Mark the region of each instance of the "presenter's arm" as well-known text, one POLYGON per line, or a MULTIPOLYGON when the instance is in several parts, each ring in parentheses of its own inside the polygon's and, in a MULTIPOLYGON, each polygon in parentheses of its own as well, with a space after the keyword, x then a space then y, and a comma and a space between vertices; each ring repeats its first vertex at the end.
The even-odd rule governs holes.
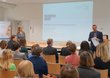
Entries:
POLYGON ((89 35, 88 41, 91 41, 92 36, 91 35, 91 31, 89 35))
POLYGON ((99 42, 103 42, 103 34, 104 33, 100 32, 100 37, 99 42))

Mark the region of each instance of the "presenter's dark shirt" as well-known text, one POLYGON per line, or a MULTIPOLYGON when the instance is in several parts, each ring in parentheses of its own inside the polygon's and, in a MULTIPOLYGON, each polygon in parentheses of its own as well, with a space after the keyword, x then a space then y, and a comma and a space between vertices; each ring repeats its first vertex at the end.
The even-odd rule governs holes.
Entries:
POLYGON ((94 32, 93 30, 92 32, 90 32, 88 40, 92 43, 90 43, 91 45, 90 44, 91 48, 91 49, 93 52, 96 51, 96 45, 95 47, 92 41, 92 38, 95 37, 97 37, 99 39, 99 43, 102 43, 103 41, 103 36, 102 32, 98 31, 94 32))

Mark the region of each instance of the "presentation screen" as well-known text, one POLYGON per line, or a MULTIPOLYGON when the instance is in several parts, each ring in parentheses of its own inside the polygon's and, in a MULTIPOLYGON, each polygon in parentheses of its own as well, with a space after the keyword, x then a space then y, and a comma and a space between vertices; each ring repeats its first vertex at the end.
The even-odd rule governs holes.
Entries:
POLYGON ((92 19, 93 15, 93 2, 91 1, 84 1, 80 2, 74 2, 62 3, 46 4, 43 5, 43 40, 47 40, 48 38, 52 38, 56 41, 64 41, 71 40, 77 42, 81 42, 83 40, 88 40, 88 37, 91 30, 91 28, 93 17, 92 19))
POLYGON ((1 21, 0 22, 0 39, 5 39, 10 38, 11 34, 11 22, 1 21))

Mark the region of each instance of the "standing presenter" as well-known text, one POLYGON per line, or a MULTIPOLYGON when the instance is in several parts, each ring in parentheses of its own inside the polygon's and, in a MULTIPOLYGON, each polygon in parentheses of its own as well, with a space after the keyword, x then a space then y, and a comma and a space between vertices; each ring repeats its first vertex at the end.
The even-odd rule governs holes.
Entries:
POLYGON ((90 41, 90 44, 92 52, 95 52, 96 51, 96 47, 97 45, 95 44, 99 43, 102 43, 103 41, 103 33, 97 30, 97 26, 95 25, 92 26, 93 31, 91 32, 90 32, 88 40, 90 41), (98 43, 96 43, 96 42, 97 42, 98 43))

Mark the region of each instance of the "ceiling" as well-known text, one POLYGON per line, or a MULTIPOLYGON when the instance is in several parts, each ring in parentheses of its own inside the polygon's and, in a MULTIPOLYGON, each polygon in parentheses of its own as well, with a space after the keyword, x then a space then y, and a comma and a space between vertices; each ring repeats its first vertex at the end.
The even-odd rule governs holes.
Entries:
POLYGON ((7 3, 17 4, 21 4, 34 3, 53 3, 62 2, 66 2, 79 1, 92 1, 90 0, 0 0, 1 1, 7 3))

